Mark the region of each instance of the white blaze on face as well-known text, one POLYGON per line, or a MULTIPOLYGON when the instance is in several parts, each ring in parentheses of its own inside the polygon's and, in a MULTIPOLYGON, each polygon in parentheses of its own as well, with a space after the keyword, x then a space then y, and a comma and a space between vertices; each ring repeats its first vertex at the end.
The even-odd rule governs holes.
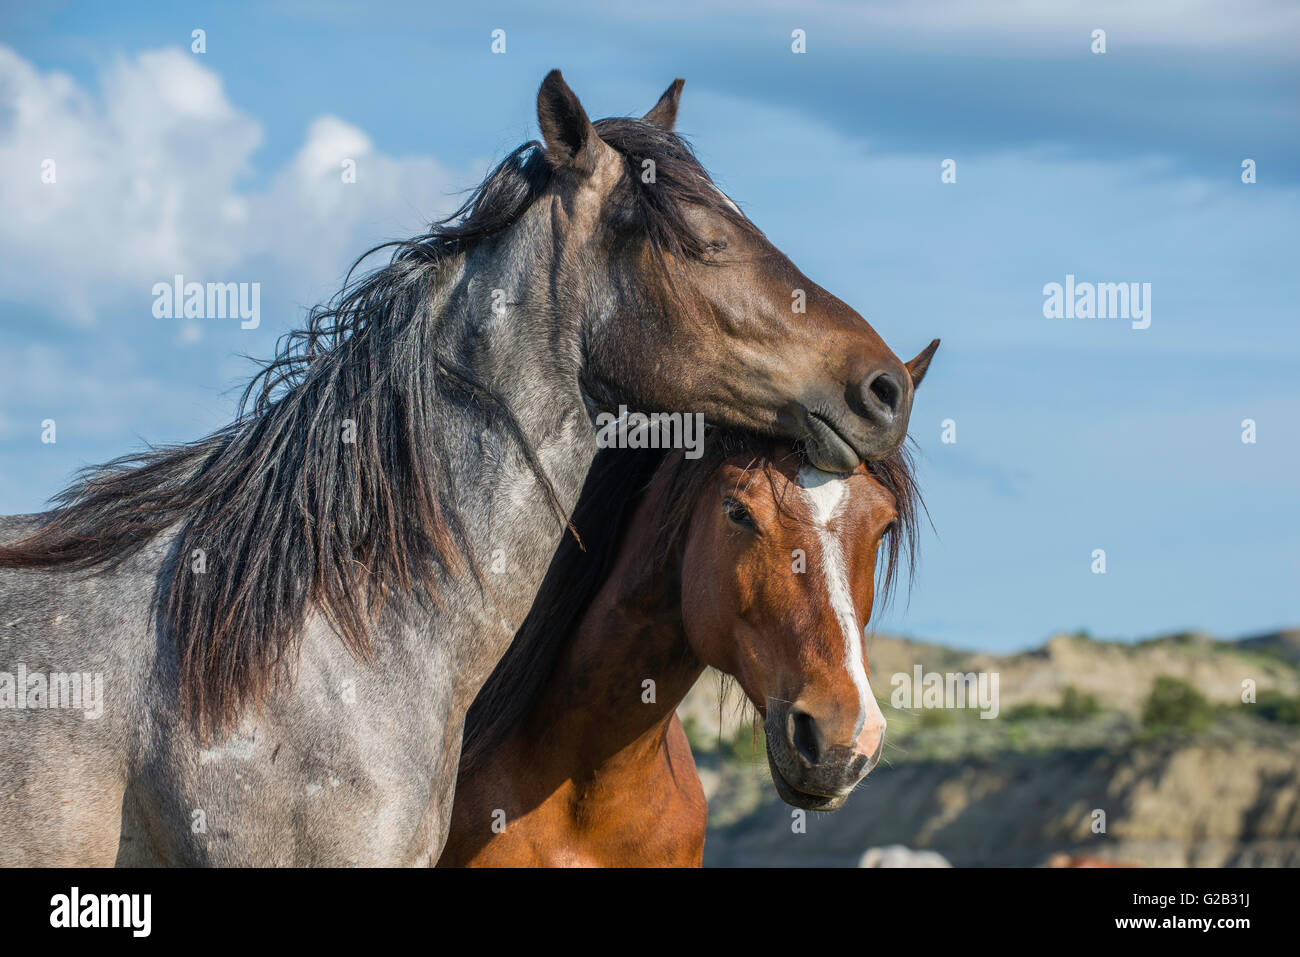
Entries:
POLYGON ((854 734, 856 740, 869 719, 883 729, 885 722, 868 682, 863 651, 863 630, 859 624, 851 593, 843 549, 840 541, 829 525, 842 511, 850 496, 849 477, 824 472, 806 464, 799 470, 797 479, 817 534, 822 554, 822 570, 830 603, 842 630, 845 646, 845 661, 859 696, 859 711, 854 734))

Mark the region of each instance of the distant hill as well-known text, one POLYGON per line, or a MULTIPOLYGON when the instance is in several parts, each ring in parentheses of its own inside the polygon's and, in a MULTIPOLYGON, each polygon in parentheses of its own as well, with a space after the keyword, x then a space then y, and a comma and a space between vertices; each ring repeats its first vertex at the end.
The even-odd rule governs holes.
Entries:
MULTIPOLYGON (((1156 866, 1300 866, 1300 756, 1294 748, 1184 742, 1145 746, 1122 753, 1101 748, 1006 754, 994 758, 909 762, 877 770, 839 812, 807 815, 806 833, 793 833, 790 808, 772 797, 770 782, 761 781, 765 795, 752 811, 727 826, 711 829, 705 848, 706 866, 854 866, 866 848, 898 844, 938 852, 955 866, 1042 866, 1056 853, 1087 854, 1116 862, 1156 866), (1105 814, 1106 833, 1091 832, 1097 811, 1105 814)), ((766 770, 753 765, 730 773, 766 776, 766 770)))
MULTIPOLYGON (((957 650, 908 638, 879 635, 869 637, 868 654, 872 688, 883 704, 889 700, 892 674, 913 672, 915 664, 933 672, 998 672, 1001 704, 1003 711, 1027 703, 1056 704, 1069 686, 1096 697, 1102 706, 1136 716, 1156 677, 1167 674, 1187 681, 1216 703, 1238 703, 1244 679, 1254 679, 1258 691, 1273 690, 1290 695, 1300 694, 1300 629, 1296 629, 1237 641, 1219 640, 1203 633, 1180 633, 1132 643, 1097 640, 1083 635, 1058 634, 1036 650, 1003 656, 957 650)), ((748 719, 748 709, 736 692, 723 702, 719 696, 720 675, 710 671, 697 684, 677 712, 703 735, 717 733, 720 712, 722 736, 730 739, 748 719)))
POLYGON ((1099 641, 1083 635, 1058 635, 1033 651, 1003 656, 966 652, 910 639, 876 635, 868 644, 872 685, 890 724, 885 761, 838 813, 808 815, 807 833, 792 833, 790 808, 777 799, 744 704, 720 697, 718 675, 705 675, 679 710, 696 750, 711 808, 706 865, 853 865, 867 848, 894 845, 937 851, 957 866, 1035 866, 1062 851, 1151 866, 1300 866, 1300 728, 1276 717, 1300 709, 1300 630, 1290 630, 1229 642, 1198 633, 1180 633, 1134 643, 1099 641), (901 711, 889 705, 891 675, 917 666, 933 672, 997 672, 1001 715, 983 721, 970 711, 901 711), (1194 729, 1153 729, 1142 725, 1143 703, 1160 677, 1175 677, 1203 696, 1208 717, 1194 729), (1249 680, 1261 702, 1294 701, 1294 709, 1264 721, 1264 706, 1242 705, 1242 688, 1249 680), (1061 710, 1067 694, 1089 706, 1076 712, 1061 710), (1105 833, 1092 831, 1098 811, 1105 814, 1105 833))
POLYGON ((1295 664, 1300 664, 1300 629, 1290 629, 1282 631, 1262 634, 1241 639, 1238 643, 1241 647, 1277 656, 1295 664))

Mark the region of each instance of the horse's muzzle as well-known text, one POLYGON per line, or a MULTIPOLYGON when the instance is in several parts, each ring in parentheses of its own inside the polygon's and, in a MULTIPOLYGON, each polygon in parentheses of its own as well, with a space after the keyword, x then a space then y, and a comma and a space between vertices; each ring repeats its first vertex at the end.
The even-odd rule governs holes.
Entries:
POLYGON ((812 810, 834 810, 841 807, 853 789, 878 763, 883 747, 883 727, 874 742, 874 749, 869 753, 853 746, 827 745, 819 734, 813 717, 798 707, 770 707, 765 727, 769 767, 775 787, 783 800, 795 807, 812 810))

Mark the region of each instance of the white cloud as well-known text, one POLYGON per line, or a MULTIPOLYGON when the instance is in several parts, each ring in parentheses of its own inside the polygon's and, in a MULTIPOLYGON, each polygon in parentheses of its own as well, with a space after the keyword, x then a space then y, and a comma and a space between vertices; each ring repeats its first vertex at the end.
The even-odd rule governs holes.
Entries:
POLYGON ((311 124, 304 143, 292 160, 277 173, 269 189, 251 208, 251 230, 264 251, 322 278, 334 278, 338 265, 352 260, 368 243, 394 237, 393 226, 404 222, 403 236, 425 225, 431 213, 445 214, 460 203, 449 194, 468 180, 468 176, 455 176, 429 157, 395 158, 379 153, 366 133, 335 117, 323 115, 311 124), (344 162, 355 163, 355 183, 343 182, 344 162))
POLYGON ((100 77, 100 93, 92 95, 63 73, 41 72, 11 49, 0 45, 0 209, 0 281, 9 300, 43 305, 59 317, 85 325, 123 294, 146 296, 152 284, 178 273, 200 280, 262 280, 237 274, 248 262, 272 260, 296 271, 294 288, 305 297, 338 275, 349 255, 373 240, 416 231, 428 216, 448 211, 450 189, 461 181, 429 157, 397 158, 381 154, 363 131, 333 116, 314 120, 299 151, 258 190, 244 187, 263 136, 259 122, 228 101, 220 77, 180 50, 152 51, 114 62, 100 77), (356 183, 342 182, 343 160, 357 161, 356 183), (54 183, 42 182, 45 161, 53 161, 54 183))

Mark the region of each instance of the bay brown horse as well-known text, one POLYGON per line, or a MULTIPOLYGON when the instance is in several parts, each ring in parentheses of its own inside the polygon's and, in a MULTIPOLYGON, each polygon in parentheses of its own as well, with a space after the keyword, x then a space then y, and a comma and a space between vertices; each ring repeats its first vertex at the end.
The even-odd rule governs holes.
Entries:
POLYGON ((690 747, 675 710, 708 664, 732 676, 764 719, 770 774, 780 796, 795 808, 835 810, 880 758, 886 722, 869 687, 863 628, 875 601, 878 550, 884 541, 883 590, 891 586, 902 550, 911 558, 919 501, 905 452, 839 476, 819 471, 786 445, 762 449, 733 439, 715 439, 702 459, 611 449, 598 457, 573 519, 588 541, 588 553, 566 543, 557 554, 538 600, 511 648, 470 709, 449 839, 438 866, 699 866, 708 811, 690 747), (628 499, 628 483, 646 490, 628 499))

